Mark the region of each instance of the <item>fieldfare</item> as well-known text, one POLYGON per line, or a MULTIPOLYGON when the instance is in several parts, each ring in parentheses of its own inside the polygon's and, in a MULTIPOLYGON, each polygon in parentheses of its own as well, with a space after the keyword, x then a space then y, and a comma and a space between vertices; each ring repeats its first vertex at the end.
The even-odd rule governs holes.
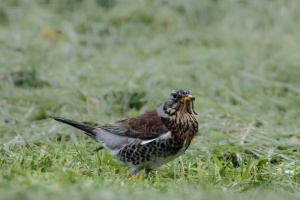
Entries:
POLYGON ((144 168, 147 176, 150 172, 180 156, 186 151, 198 130, 198 123, 194 115, 198 114, 194 110, 194 103, 195 99, 189 90, 177 89, 172 91, 166 101, 159 107, 138 117, 121 120, 111 125, 100 125, 94 126, 58 117, 51 117, 60 122, 65 123, 81 130, 88 136, 101 143, 104 148, 121 163, 132 168, 129 175, 131 177, 144 168))

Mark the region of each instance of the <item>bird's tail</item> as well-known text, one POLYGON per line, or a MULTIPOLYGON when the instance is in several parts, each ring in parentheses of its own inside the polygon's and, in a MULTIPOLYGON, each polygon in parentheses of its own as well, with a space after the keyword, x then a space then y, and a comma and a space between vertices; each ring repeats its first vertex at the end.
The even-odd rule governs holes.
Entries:
POLYGON ((71 120, 70 120, 60 117, 51 116, 51 118, 55 119, 55 120, 69 125, 79 129, 83 131, 84 131, 85 134, 96 140, 96 134, 95 127, 82 123, 71 120))

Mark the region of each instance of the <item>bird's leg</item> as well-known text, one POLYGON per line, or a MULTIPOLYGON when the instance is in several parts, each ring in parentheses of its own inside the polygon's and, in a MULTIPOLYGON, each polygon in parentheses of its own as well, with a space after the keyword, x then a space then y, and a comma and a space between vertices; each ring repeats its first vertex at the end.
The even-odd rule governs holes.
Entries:
POLYGON ((145 168, 145 174, 146 174, 145 178, 148 178, 149 175, 152 170, 149 168, 145 168))
POLYGON ((131 169, 130 173, 129 174, 129 178, 131 178, 135 176, 139 170, 140 169, 134 168, 136 169, 131 169))
POLYGON ((94 150, 94 152, 97 152, 105 148, 102 146, 99 147, 94 150))
POLYGON ((183 178, 185 174, 185 172, 182 158, 180 155, 178 158, 180 166, 180 173, 183 178))

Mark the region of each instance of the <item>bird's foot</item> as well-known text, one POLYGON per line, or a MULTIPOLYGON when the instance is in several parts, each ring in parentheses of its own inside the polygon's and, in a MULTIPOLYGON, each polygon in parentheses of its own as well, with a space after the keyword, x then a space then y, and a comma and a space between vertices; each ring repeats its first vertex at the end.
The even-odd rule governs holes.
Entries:
POLYGON ((141 180, 141 176, 138 176, 137 173, 139 170, 137 169, 132 169, 129 174, 129 180, 135 182, 135 183, 141 180))
POLYGON ((178 157, 180 168, 180 173, 182 178, 185 177, 185 171, 183 161, 181 156, 178 157))

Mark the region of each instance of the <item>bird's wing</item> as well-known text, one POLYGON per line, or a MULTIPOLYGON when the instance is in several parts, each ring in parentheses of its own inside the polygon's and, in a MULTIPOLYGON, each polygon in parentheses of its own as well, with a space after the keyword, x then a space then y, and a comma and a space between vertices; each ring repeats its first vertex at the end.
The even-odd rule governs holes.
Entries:
POLYGON ((103 126, 99 127, 102 128, 112 133, 133 138, 138 138, 144 140, 153 139, 158 137, 163 134, 168 132, 168 130, 164 123, 161 121, 161 117, 159 116, 158 115, 156 110, 153 110, 140 116, 136 118, 127 119, 120 121, 119 121, 114 124, 106 126, 103 126))

